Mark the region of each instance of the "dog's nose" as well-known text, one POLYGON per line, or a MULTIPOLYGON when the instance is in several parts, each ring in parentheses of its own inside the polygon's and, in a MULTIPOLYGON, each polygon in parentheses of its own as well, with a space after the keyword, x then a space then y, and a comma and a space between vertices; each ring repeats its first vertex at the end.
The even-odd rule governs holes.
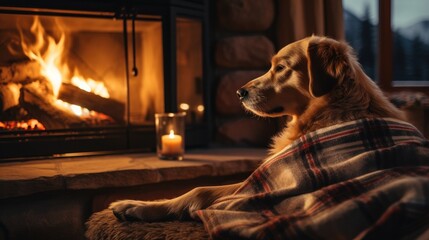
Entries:
POLYGON ((241 101, 242 100, 245 99, 248 95, 248 91, 244 88, 239 88, 241 89, 238 89, 236 93, 237 93, 237 95, 241 101))

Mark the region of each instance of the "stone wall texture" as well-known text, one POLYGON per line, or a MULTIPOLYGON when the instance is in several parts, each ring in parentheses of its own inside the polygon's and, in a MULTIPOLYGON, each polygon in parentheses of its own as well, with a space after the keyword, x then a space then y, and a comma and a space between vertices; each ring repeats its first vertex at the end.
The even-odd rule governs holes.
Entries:
POLYGON ((215 59, 216 87, 214 91, 215 99, 217 138, 218 142, 229 145, 266 147, 271 143, 270 139, 278 130, 278 122, 274 119, 265 119, 254 115, 244 110, 236 94, 237 90, 249 81, 263 74, 269 69, 271 58, 275 53, 275 48, 272 40, 269 35, 275 17, 274 0, 216 0, 214 11, 216 27, 215 59))
POLYGON ((236 93, 237 89, 238 89, 249 81, 263 74, 263 71, 254 71, 250 70, 248 71, 232 71, 221 76, 217 87, 215 105, 216 103, 216 110, 218 114, 230 116, 235 115, 243 115, 244 111, 244 108, 238 100, 236 93))
POLYGON ((216 8, 217 8, 217 20, 219 27, 225 30, 241 32, 250 31, 263 31, 269 28, 273 22, 274 16, 274 4, 272 0, 218 0, 216 8))
POLYGON ((270 60, 274 53, 274 47, 271 41, 267 37, 260 35, 254 36, 242 36, 230 37, 219 40, 217 43, 215 59, 217 66, 227 68, 246 68, 250 69, 255 68, 261 68, 269 66, 270 60))

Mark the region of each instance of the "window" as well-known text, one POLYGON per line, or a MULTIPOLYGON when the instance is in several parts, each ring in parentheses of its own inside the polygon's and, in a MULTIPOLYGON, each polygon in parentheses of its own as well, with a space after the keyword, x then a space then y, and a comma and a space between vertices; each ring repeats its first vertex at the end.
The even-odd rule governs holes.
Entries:
POLYGON ((393 37, 393 68, 394 86, 429 86, 429 12, 427 8, 429 5, 429 0, 392 0, 392 8, 391 12, 393 37))
POLYGON ((377 80, 376 73, 376 51, 378 43, 377 27, 378 23, 378 6, 377 1, 371 0, 360 1, 352 0, 343 0, 345 28, 345 33, 346 39, 354 49, 359 58, 359 61, 367 74, 373 79, 377 80))
POLYGON ((355 50, 360 62, 367 74, 379 84, 384 90, 408 88, 408 89, 429 90, 429 13, 426 8, 429 4, 429 0, 381 0, 377 1, 373 0, 343 0, 346 39, 352 46, 355 50))

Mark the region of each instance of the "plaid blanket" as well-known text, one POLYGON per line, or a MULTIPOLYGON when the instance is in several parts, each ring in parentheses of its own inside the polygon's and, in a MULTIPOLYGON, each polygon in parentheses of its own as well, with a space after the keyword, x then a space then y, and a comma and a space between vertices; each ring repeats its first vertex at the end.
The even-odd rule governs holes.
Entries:
POLYGON ((212 238, 218 239, 393 239, 412 236, 429 227, 429 143, 416 128, 407 123, 392 119, 362 119, 329 127, 306 134, 281 151, 264 162, 241 186, 233 195, 222 198, 206 209, 196 211, 192 214, 194 218, 201 219, 212 238))

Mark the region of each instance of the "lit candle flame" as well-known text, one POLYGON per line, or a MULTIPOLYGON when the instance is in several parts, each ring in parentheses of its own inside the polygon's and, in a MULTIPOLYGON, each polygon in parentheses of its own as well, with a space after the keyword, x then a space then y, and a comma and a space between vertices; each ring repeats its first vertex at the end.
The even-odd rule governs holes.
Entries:
POLYGON ((174 138, 174 130, 170 130, 169 137, 170 138, 174 138))

